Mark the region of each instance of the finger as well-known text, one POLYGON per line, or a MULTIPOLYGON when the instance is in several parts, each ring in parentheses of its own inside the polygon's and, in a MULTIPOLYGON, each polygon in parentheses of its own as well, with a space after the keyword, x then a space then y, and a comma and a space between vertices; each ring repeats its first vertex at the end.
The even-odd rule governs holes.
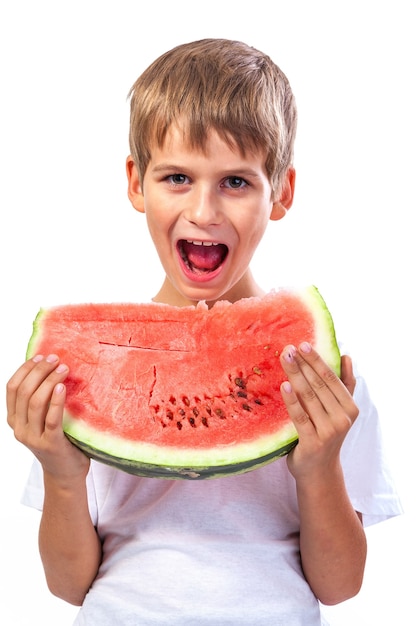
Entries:
POLYGON ((352 359, 347 355, 343 355, 341 359, 341 379, 344 384, 350 393, 352 396, 356 385, 356 379, 353 373, 352 359))
MULTIPOLYGON (((359 413, 359 411, 353 399, 352 395, 356 382, 353 373, 351 361, 349 357, 342 357, 341 361, 342 371, 342 375, 346 380, 341 380, 332 368, 331 369, 309 343, 303 342, 300 346, 300 352, 305 363, 308 363, 325 383, 326 387, 331 393, 330 402, 329 406, 340 415, 338 408, 339 405, 352 425, 359 413), (333 396, 336 401, 336 406, 331 400, 333 396)), ((327 396, 328 401, 330 396, 327 396)))
POLYGON ((289 381, 284 381, 281 386, 281 394, 289 415, 296 429, 298 434, 305 437, 315 432, 315 428, 313 423, 310 419, 310 417, 300 402, 289 381))
POLYGON ((304 358, 294 346, 288 346, 283 352, 281 356, 281 362, 302 407, 310 416, 313 415, 317 418, 327 414, 337 408, 337 401, 326 382, 304 358))
POLYGON ((27 410, 27 419, 28 425, 32 433, 39 436, 48 428, 53 428, 57 419, 60 425, 62 423, 61 398, 64 387, 58 385, 61 385, 68 372, 68 367, 64 364, 59 364, 40 384, 34 393, 30 397, 27 410), (61 410, 61 415, 58 414, 61 410))
POLYGON ((62 383, 58 383, 54 388, 52 394, 45 420, 45 433, 47 437, 53 437, 57 432, 61 437, 62 431, 62 422, 64 407, 66 396, 66 386, 62 383))
POLYGON ((38 355, 33 358, 26 361, 14 374, 7 383, 6 388, 6 404, 8 417, 14 415, 16 404, 16 399, 19 387, 23 381, 34 367, 39 362, 43 359, 43 355, 38 355))
POLYGON ((288 346, 281 356, 281 362, 296 393, 301 405, 315 425, 323 434, 335 428, 338 432, 343 431, 353 423, 357 416, 358 410, 349 391, 331 368, 327 365, 310 344, 302 343, 297 351, 294 346, 288 346))
POLYGON ((352 397, 344 383, 340 379, 332 368, 330 368, 327 364, 313 348, 308 342, 302 342, 298 351, 294 349, 293 354, 293 358, 301 371, 319 397, 325 400, 327 404, 330 401, 335 409, 335 405, 332 400, 335 399, 337 404, 340 404, 349 415, 351 419, 355 417, 355 412, 353 405, 352 397))
POLYGON ((46 415, 53 391, 56 385, 64 380, 68 373, 68 367, 64 364, 60 364, 57 355, 51 355, 36 363, 35 367, 31 369, 18 388, 16 396, 15 415, 16 426, 22 427, 29 425, 33 432, 39 435, 43 432, 46 415))

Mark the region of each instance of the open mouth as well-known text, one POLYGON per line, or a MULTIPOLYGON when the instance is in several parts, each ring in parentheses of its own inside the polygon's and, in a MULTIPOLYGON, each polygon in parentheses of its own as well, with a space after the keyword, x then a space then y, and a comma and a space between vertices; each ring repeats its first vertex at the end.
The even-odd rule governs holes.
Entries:
POLYGON ((178 241, 177 247, 182 260, 190 271, 197 274, 207 274, 215 271, 224 261, 228 253, 228 247, 224 244, 216 242, 183 240, 178 241))

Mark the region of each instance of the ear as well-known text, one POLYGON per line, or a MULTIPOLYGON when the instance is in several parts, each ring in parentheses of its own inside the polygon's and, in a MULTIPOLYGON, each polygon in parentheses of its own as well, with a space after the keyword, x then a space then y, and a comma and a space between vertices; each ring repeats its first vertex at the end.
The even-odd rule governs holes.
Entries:
POLYGON ((294 196, 296 173, 294 168, 290 167, 287 171, 285 175, 279 196, 273 202, 270 218, 272 220, 278 220, 283 218, 292 205, 294 196))
POLYGON ((126 160, 126 171, 128 182, 128 196, 133 207, 138 211, 142 213, 146 212, 145 211, 144 206, 144 197, 142 191, 142 187, 140 182, 139 175, 136 165, 131 155, 129 155, 126 160))

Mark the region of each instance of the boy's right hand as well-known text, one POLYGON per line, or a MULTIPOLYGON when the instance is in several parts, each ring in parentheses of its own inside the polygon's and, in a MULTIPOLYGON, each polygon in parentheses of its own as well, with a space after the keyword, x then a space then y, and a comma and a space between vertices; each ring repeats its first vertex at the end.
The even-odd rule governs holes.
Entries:
POLYGON ((67 365, 59 363, 59 358, 55 355, 44 356, 38 355, 24 363, 7 383, 7 419, 9 426, 13 429, 16 439, 30 449, 42 465, 44 471, 64 485, 88 474, 89 458, 69 441, 62 429, 62 422, 66 391, 63 383, 69 372, 67 365))

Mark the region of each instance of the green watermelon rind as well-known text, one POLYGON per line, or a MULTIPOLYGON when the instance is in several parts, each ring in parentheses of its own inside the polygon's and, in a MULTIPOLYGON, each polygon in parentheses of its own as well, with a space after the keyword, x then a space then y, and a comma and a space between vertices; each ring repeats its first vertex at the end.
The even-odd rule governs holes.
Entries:
POLYGON ((235 444, 230 446, 215 446, 202 449, 178 448, 150 443, 131 441, 116 437, 112 434, 100 433, 91 428, 87 424, 72 418, 67 412, 64 417, 64 431, 73 442, 91 457, 111 460, 113 464, 117 462, 128 467, 138 467, 134 473, 138 473, 148 467, 150 471, 155 468, 162 469, 162 473, 170 474, 181 468, 187 468, 187 471, 209 473, 209 471, 220 471, 223 467, 223 473, 233 465, 257 463, 259 459, 270 457, 276 458, 285 454, 294 446, 298 439, 298 434, 292 423, 288 423, 280 427, 279 432, 244 443, 235 444))
POLYGON ((241 460, 219 465, 206 464, 206 466, 198 465, 185 466, 187 465, 168 466, 124 458, 106 453, 74 438, 70 434, 66 433, 69 440, 83 451, 86 455, 95 460, 137 476, 152 478, 200 480, 218 478, 226 476, 239 475, 262 467, 287 455, 298 443, 297 436, 284 445, 270 453, 243 461, 241 460))
POLYGON ((322 296, 315 285, 298 290, 298 294, 301 299, 306 305, 314 317, 317 334, 315 344, 315 349, 322 357, 330 368, 340 377, 341 371, 341 357, 335 331, 333 319, 322 296))

